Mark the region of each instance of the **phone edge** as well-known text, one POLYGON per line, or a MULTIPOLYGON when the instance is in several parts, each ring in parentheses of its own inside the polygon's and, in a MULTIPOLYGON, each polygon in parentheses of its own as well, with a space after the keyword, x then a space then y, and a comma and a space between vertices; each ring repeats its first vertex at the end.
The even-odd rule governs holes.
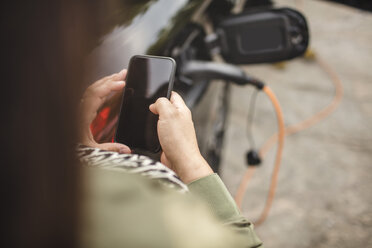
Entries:
MULTIPOLYGON (((172 90, 173 90, 177 64, 175 60, 173 58, 169 57, 160 56, 148 55, 135 55, 130 58, 127 70, 128 72, 124 80, 125 80, 125 82, 128 77, 130 70, 129 70, 133 59, 137 58, 138 57, 151 58, 166 59, 171 61, 173 66, 172 71, 170 78, 169 84, 168 85, 167 96, 166 96, 168 100, 170 99, 172 90)), ((124 99, 124 93, 125 87, 122 94, 122 97, 119 112, 118 121, 115 128, 115 134, 113 138, 113 142, 117 143, 117 131, 122 110, 122 107, 124 99)), ((161 150, 161 146, 160 145, 158 150, 153 153, 157 153, 161 150)))

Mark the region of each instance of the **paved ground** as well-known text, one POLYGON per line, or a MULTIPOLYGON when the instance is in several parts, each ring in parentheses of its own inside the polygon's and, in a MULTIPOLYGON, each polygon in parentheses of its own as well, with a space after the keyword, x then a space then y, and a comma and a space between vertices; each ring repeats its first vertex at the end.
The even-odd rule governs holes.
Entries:
MULTIPOLYGON (((311 46, 314 51, 331 64, 343 82, 345 93, 341 106, 326 120, 311 128, 287 139, 277 193, 273 208, 267 221, 256 230, 268 247, 372 247, 372 84, 372 14, 336 4, 326 2, 305 0, 300 1, 284 0, 280 4, 300 8, 307 17, 310 24, 312 37, 311 46)), ((287 124, 293 124, 315 113, 332 100, 334 89, 330 80, 316 63, 298 59, 286 64, 285 69, 278 69, 270 65, 254 66, 245 67, 247 72, 264 80, 274 89, 281 103, 287 124)), ((232 104, 224 149, 222 177, 231 192, 235 193, 245 169, 244 155, 248 148, 248 144, 245 134, 247 110, 252 89, 234 86, 233 91, 232 104)), ((243 205, 243 214, 254 220, 262 209, 268 188, 275 150, 273 149, 250 183, 243 205)), ((254 129, 257 144, 262 144, 276 129, 275 116, 268 100, 261 94, 258 98, 254 129)))

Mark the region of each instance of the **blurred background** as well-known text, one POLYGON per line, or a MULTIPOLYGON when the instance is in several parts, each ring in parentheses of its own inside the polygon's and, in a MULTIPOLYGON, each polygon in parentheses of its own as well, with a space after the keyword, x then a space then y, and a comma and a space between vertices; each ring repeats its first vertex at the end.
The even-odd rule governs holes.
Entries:
MULTIPOLYGON (((269 216, 265 222, 255 230, 264 241, 266 247, 372 247, 372 80, 372 16, 371 12, 328 1, 292 0, 275 0, 279 6, 291 6, 301 11, 307 18, 311 32, 311 40, 310 49, 325 60, 331 66, 341 79, 344 89, 344 96, 341 103, 335 112, 315 126, 286 138, 276 197, 269 216)), ((268 83, 276 93, 282 106, 286 124, 293 124, 311 116, 331 102, 335 89, 329 77, 314 61, 301 58, 279 65, 256 65, 243 67, 249 74, 254 75, 268 83)), ((235 194, 245 169, 245 154, 249 146, 245 135, 247 114, 251 89, 233 86, 230 112, 223 152, 222 177, 232 194, 235 194)), ((272 172, 275 149, 271 150, 250 181, 242 206, 243 214, 253 220, 258 217, 264 205, 272 172)), ((275 115, 270 103, 264 95, 258 95, 255 118, 253 128, 257 146, 262 145, 268 137, 276 131, 275 115)), ((336 1, 350 3, 371 9, 371 1, 336 1)))
MULTIPOLYGON (((139 0, 111 0, 102 5, 108 14, 102 17, 104 25, 97 43, 89 59, 88 71, 93 72, 88 77, 90 82, 126 67, 131 56, 137 54, 149 54, 175 57, 180 69, 191 60, 218 61, 229 60, 215 50, 213 36, 205 35, 213 33, 221 20, 241 11, 272 6, 294 8, 306 17, 310 34, 310 43, 305 55, 288 61, 262 64, 239 65, 247 75, 260 79, 272 88, 281 104, 286 125, 294 125, 313 116, 332 103, 331 111, 304 130, 286 137, 276 190, 276 194, 266 220, 255 228, 267 247, 372 247, 372 127, 372 22, 371 1, 342 0, 336 1, 306 0, 253 0, 243 1, 225 0, 207 1, 189 0, 139 0)), ((200 146, 203 154, 219 173, 232 195, 236 194, 247 169, 246 153, 252 146, 246 131, 250 128, 254 138, 255 149, 259 150, 271 136, 277 132, 277 123, 273 106, 266 95, 258 93, 254 108, 254 116, 248 119, 254 87, 231 84, 221 81, 201 80, 197 82, 183 77, 184 71, 178 71, 174 90, 182 94, 192 111, 200 146)), ((269 190, 277 146, 273 145, 249 179, 241 198, 241 208, 244 215, 255 222, 263 211, 269 190)), ((92 127, 97 141, 111 141, 120 103, 120 96, 115 96, 104 108, 92 127)))
POLYGON ((372 11, 372 2, 368 0, 328 0, 331 1, 336 2, 344 4, 365 10, 372 11))

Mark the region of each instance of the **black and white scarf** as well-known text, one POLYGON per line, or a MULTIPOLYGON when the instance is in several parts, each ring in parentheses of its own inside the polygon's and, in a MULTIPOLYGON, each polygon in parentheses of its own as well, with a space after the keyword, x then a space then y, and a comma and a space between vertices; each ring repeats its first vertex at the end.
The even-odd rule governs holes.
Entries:
POLYGON ((173 170, 170 169, 161 163, 153 160, 145 156, 134 154, 121 154, 96 148, 89 147, 82 145, 77 145, 77 151, 78 157, 82 163, 88 166, 96 167, 109 170, 123 171, 127 173, 139 174, 148 178, 158 180, 162 183, 181 192, 187 192, 188 188, 180 179, 173 170))

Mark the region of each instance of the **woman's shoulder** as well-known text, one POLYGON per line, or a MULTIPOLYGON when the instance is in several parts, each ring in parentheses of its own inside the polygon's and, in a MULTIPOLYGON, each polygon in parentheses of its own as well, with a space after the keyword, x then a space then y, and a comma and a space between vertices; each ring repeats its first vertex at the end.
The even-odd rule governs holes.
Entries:
POLYGON ((85 167, 83 170, 85 177, 85 181, 83 207, 83 220, 82 237, 83 247, 87 247, 91 248, 98 247, 169 247, 170 239, 168 236, 167 225, 165 216, 168 207, 165 203, 179 202, 184 194, 181 194, 159 182, 136 174, 125 173, 111 170, 104 170, 93 167, 85 167))

